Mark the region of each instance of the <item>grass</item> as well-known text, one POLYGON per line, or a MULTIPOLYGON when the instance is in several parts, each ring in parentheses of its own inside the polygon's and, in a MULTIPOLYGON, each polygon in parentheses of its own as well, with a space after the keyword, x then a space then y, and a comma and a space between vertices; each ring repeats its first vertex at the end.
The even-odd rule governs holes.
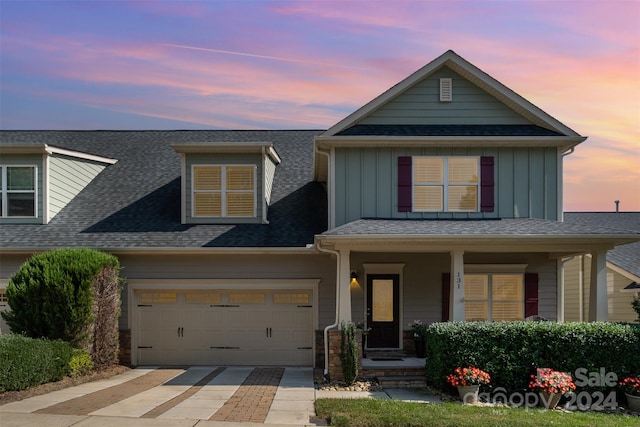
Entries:
POLYGON ((444 427, 513 426, 534 427, 543 426, 582 427, 586 426, 601 427, 639 427, 640 417, 623 415, 591 412, 573 412, 554 410, 495 407, 484 407, 454 403, 424 404, 382 399, 317 399, 315 404, 317 417, 329 420, 331 426, 356 427, 381 427, 402 426, 410 427, 429 426, 444 427))

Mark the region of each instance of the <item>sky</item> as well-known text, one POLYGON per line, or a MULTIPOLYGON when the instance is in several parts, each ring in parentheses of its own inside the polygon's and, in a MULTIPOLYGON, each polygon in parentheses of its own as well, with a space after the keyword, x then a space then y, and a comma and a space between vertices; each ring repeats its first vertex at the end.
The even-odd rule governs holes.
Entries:
POLYGON ((508 0, 282 1, 58 0, 0 0, 0 129, 94 130, 99 129, 327 129, 449 49, 455 52, 588 139, 564 160, 564 211, 613 211, 618 199, 621 211, 640 211, 640 0, 508 0))

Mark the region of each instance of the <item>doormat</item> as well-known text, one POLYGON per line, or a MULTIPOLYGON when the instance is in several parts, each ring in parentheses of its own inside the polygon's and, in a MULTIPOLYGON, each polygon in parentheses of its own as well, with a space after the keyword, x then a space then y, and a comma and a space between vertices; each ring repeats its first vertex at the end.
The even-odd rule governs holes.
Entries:
POLYGON ((370 360, 375 361, 401 361, 405 360, 403 358, 385 357, 375 357, 370 360))

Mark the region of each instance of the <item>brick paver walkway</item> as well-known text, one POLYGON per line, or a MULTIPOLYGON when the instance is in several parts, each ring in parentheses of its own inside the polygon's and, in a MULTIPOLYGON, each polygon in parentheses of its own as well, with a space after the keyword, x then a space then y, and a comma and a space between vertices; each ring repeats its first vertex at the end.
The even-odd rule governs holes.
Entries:
POLYGON ((284 368, 256 368, 249 375, 238 389, 219 410, 210 417, 209 420, 218 421, 253 422, 260 423, 264 422, 268 413, 277 390, 278 385, 284 373, 284 368))

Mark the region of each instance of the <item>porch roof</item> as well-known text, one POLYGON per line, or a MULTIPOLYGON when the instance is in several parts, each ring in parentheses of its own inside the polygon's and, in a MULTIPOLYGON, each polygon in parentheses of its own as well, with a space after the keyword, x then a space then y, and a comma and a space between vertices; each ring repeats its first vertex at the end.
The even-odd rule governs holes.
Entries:
POLYGON ((505 251, 510 250, 515 246, 524 246, 522 250, 567 252, 567 254, 586 252, 599 249, 610 249, 617 245, 640 241, 640 232, 575 223, 567 223, 549 220, 526 218, 467 220, 435 219, 431 220, 395 219, 365 219, 356 220, 325 232, 316 238, 321 243, 346 246, 370 245, 374 243, 395 244, 414 244, 419 243, 425 245, 445 243, 459 246, 487 245, 486 250, 491 246, 493 250, 501 248, 505 251))

